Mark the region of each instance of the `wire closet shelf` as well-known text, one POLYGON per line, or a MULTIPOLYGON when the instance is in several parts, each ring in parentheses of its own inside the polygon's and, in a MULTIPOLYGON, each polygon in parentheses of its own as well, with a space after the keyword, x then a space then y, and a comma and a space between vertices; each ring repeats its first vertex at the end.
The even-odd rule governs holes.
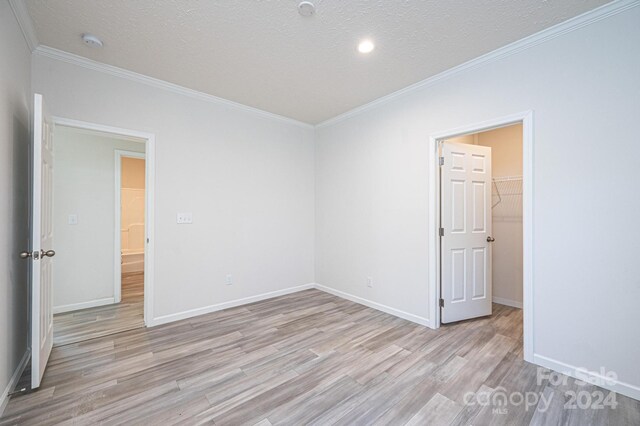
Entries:
POLYGON ((492 179, 492 215, 495 220, 522 220, 522 176, 504 176, 502 177, 496 177, 492 179))

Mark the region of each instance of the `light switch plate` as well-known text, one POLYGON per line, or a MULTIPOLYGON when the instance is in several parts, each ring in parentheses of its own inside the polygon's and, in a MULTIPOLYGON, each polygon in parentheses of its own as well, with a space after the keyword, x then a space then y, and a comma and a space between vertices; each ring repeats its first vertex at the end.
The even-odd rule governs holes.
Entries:
POLYGON ((192 224, 193 222, 192 213, 190 212, 184 212, 182 213, 177 213, 177 224, 192 224))
POLYGON ((77 225, 78 223, 78 219, 77 214, 69 214, 68 217, 68 224, 71 225, 77 225))

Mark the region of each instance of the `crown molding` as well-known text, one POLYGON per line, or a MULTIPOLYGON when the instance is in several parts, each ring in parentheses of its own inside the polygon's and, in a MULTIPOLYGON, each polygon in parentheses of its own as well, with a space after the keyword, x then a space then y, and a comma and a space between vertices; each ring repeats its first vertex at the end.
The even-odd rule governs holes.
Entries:
POLYGON ((77 55, 43 45, 39 45, 32 54, 57 60, 92 70, 140 83, 157 88, 203 101, 225 106, 266 118, 279 121, 309 129, 314 129, 313 125, 290 118, 235 102, 222 98, 165 81, 131 71, 96 61, 77 55))
POLYGON ((434 85, 453 76, 464 72, 507 57, 538 45, 552 39, 581 28, 640 5, 640 0, 616 0, 541 31, 459 65, 399 90, 324 121, 316 125, 315 129, 333 125, 352 117, 356 116, 376 107, 400 98, 405 95, 434 85))
POLYGON ((18 23, 29 49, 32 53, 37 48, 39 44, 33 23, 24 2, 20 0, 9 0, 9 4, 18 23))

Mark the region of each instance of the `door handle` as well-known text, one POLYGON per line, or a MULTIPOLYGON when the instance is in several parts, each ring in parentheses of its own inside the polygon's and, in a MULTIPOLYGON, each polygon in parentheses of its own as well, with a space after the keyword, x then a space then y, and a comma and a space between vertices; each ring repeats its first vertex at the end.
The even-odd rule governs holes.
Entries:
POLYGON ((41 256, 39 257, 44 258, 45 256, 49 257, 53 257, 56 254, 54 250, 49 250, 45 251, 42 249, 41 248, 40 254, 41 256))
POLYGON ((23 251, 19 253, 19 257, 22 259, 26 259, 32 257, 32 252, 28 251, 23 251))
POLYGON ((496 239, 490 236, 488 236, 486 240, 488 242, 494 242, 495 240, 496 239))
POLYGON ((56 254, 54 250, 48 250, 46 251, 42 249, 41 248, 40 252, 36 251, 32 252, 28 251, 23 251, 19 253, 19 257, 22 259, 35 258, 33 259, 37 260, 40 258, 48 257, 52 257, 56 254))

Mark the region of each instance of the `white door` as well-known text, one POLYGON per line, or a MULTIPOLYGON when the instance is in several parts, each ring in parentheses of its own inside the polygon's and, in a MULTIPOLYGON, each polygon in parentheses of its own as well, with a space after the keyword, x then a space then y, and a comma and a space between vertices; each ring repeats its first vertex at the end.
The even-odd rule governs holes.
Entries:
POLYGON ((444 142, 441 147, 442 162, 441 167, 441 262, 441 323, 448 323, 488 315, 492 313, 491 234, 492 221, 491 214, 491 148, 482 146, 444 142))
POLYGON ((39 387, 53 344, 52 282, 52 258, 56 254, 53 250, 52 208, 53 182, 53 124, 44 108, 42 95, 35 94, 34 105, 34 123, 33 134, 34 138, 32 175, 33 181, 32 198, 32 250, 30 255, 32 268, 31 274, 32 284, 31 293, 32 297, 31 316, 31 360, 32 390, 39 387))

